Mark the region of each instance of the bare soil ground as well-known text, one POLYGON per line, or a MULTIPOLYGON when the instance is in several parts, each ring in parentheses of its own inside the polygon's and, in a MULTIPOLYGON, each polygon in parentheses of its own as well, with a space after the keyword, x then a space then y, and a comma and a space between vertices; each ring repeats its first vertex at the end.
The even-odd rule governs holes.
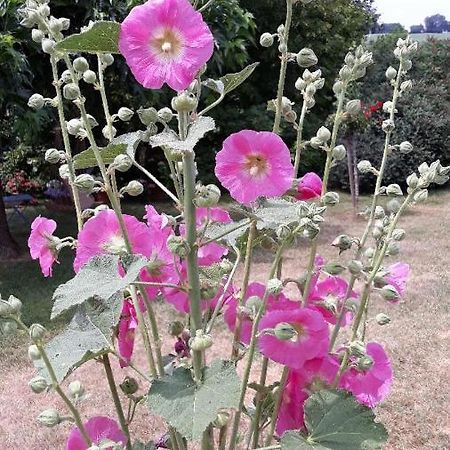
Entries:
MULTIPOLYGON (((379 418, 387 427, 390 435, 386 450, 450 450, 450 326, 450 281, 449 277, 450 253, 449 224, 450 220, 450 192, 433 195, 427 204, 416 207, 409 212, 402 225, 408 233, 399 258, 411 264, 413 272, 408 284, 407 294, 399 305, 387 305, 375 296, 370 313, 371 318, 378 312, 386 312, 392 319, 391 324, 382 327, 372 323, 369 327, 369 336, 385 344, 393 362, 395 373, 395 380, 390 396, 376 411, 379 418)), ((59 429, 47 429, 38 425, 35 419, 39 412, 48 407, 64 408, 54 394, 34 395, 26 385, 33 374, 33 370, 27 359, 25 339, 16 339, 10 342, 2 341, 0 351, 0 450, 54 450, 63 448, 70 425, 65 424, 59 429)), ((108 394, 106 384, 102 379, 102 365, 93 361, 75 373, 76 378, 82 380, 90 397, 80 406, 85 417, 95 414, 115 416, 113 406, 108 394)), ((334 237, 344 231, 358 235, 365 223, 355 216, 349 204, 345 203, 328 214, 333 217, 333 225, 325 226, 322 236, 321 254, 327 257, 337 257, 336 252, 329 245, 334 237)), ((139 417, 130 428, 143 440, 157 439, 165 429, 163 421, 148 414, 144 405, 139 412, 139 417)), ((283 265, 284 276, 299 276, 306 265, 307 248, 302 242, 299 247, 289 251, 283 265)), ((216 331, 212 357, 230 352, 230 335, 221 324, 216 331)), ((258 252, 251 279, 265 281, 270 263, 270 254, 258 252)), ((156 307, 161 323, 166 323, 177 316, 169 306, 161 304, 156 307)), ((131 370, 115 367, 117 382, 127 374, 133 375, 131 370)), ((269 377, 276 379, 279 375, 279 368, 272 364, 269 377)), ((146 367, 140 349, 137 365, 146 367)))

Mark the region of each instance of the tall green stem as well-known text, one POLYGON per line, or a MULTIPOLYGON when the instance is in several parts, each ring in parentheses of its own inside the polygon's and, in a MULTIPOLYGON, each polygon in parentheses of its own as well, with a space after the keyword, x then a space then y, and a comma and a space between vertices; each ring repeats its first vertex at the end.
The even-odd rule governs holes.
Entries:
POLYGON ((304 98, 303 102, 297 130, 296 145, 296 151, 294 165, 294 177, 296 178, 298 175, 302 149, 303 143, 302 145, 303 133, 304 121, 307 110, 307 103, 304 98))
POLYGON ((98 69, 99 81, 99 88, 104 112, 108 130, 108 140, 112 142, 113 136, 113 130, 112 119, 109 108, 106 92, 104 80, 104 66, 102 62, 100 54, 97 54, 98 69))

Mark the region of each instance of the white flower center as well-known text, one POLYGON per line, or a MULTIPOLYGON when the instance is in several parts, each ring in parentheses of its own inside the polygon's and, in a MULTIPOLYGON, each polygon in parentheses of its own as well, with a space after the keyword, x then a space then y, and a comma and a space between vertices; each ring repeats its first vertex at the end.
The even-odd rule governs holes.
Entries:
POLYGON ((172 47, 172 46, 171 42, 164 42, 161 46, 162 51, 165 53, 169 53, 171 51, 172 47))
POLYGON ((117 255, 121 255, 127 253, 127 248, 124 240, 122 236, 118 235, 113 235, 108 242, 104 244, 104 247, 105 251, 111 254, 117 255))
POLYGON ((245 163, 245 167, 250 175, 254 177, 264 176, 266 173, 268 168, 268 164, 266 158, 261 155, 247 155, 245 163))
POLYGON ((154 33, 150 41, 150 47, 152 47, 155 53, 163 57, 172 59, 180 56, 182 52, 182 48, 183 42, 182 36, 176 29, 168 28, 161 28, 154 33))

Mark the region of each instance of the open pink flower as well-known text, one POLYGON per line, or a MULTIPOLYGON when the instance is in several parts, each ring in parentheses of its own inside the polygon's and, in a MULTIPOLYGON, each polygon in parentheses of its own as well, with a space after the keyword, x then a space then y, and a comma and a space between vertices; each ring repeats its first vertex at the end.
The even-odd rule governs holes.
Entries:
POLYGON ((216 156, 216 163, 215 174, 225 188, 229 190, 232 197, 241 203, 248 204, 254 201, 260 196, 269 197, 275 197, 283 195, 292 185, 293 179, 293 169, 289 149, 280 137, 274 133, 268 132, 258 132, 250 130, 243 130, 228 137, 224 142, 223 147, 216 156))
POLYGON ((275 361, 294 369, 300 369, 307 360, 325 356, 327 352, 329 340, 329 329, 327 324, 320 313, 308 308, 296 308, 298 309, 281 311, 278 310, 266 312, 259 324, 259 331, 262 333, 259 339, 259 347, 262 354, 267 357, 275 361), (288 325, 294 329, 297 334, 292 339, 286 340, 281 340, 273 334, 265 331, 274 329, 280 324, 288 325))
MULTIPOLYGON (((84 425, 86 431, 94 445, 98 445, 104 442, 111 441, 122 445, 123 447, 127 441, 126 435, 121 430, 117 422, 109 417, 101 416, 96 416, 89 419, 84 425)), ((66 445, 66 450, 87 450, 88 448, 79 429, 75 426, 70 433, 66 445)), ((105 448, 105 450, 113 450, 112 446, 105 448)))
POLYGON ((299 371, 304 380, 305 386, 309 391, 314 391, 319 390, 325 387, 331 386, 339 369, 340 364, 337 358, 333 356, 327 355, 320 358, 316 358, 306 361, 303 366, 299 371))
POLYGON ((379 403, 388 395, 393 379, 393 374, 391 364, 389 358, 381 344, 374 342, 368 342, 366 348, 367 354, 373 362, 372 366, 366 370, 361 370, 354 368, 350 368, 341 379, 340 386, 341 387, 351 392, 359 402, 373 408, 379 403))
POLYGON ((152 205, 145 205, 145 214, 143 218, 147 221, 147 224, 152 230, 159 231, 165 230, 164 231, 167 235, 167 236, 171 234, 173 228, 170 226, 168 217, 166 215, 160 214, 157 211, 152 205))
MULTIPOLYGON (((87 221, 78 236, 78 241, 74 266, 75 273, 92 258, 97 255, 110 254, 114 254, 119 255, 126 254, 127 250, 116 215, 113 210, 104 210, 87 221)), ((133 253, 149 257, 152 253, 152 232, 148 227, 133 216, 125 215, 123 217, 130 241, 132 247, 133 253)))
MULTIPOLYGON (((282 293, 276 296, 272 295, 268 296, 266 311, 295 309, 299 307, 298 303, 287 299, 282 293)), ((228 300, 224 316, 224 320, 230 330, 234 332, 238 314, 238 300, 235 296, 231 296, 228 300)), ((249 345, 253 323, 253 321, 251 317, 243 312, 241 320, 241 330, 240 341, 249 345)), ((245 305, 246 300, 253 296, 256 296, 262 299, 264 295, 266 288, 263 283, 253 282, 247 288, 243 303, 245 305)))
POLYGON ((304 380, 302 375, 298 372, 290 370, 285 388, 282 394, 282 398, 278 415, 276 427, 276 433, 281 437, 287 430, 298 430, 304 427, 304 404, 309 395, 304 389, 304 380))
POLYGON ((302 178, 299 179, 296 197, 299 200, 307 200, 320 197, 322 192, 322 180, 317 174, 313 172, 306 173, 302 178))
POLYGON ((122 358, 119 362, 122 368, 127 366, 131 359, 133 353, 134 347, 135 334, 138 324, 135 309, 131 300, 130 299, 126 299, 123 304, 122 310, 118 327, 118 346, 119 352, 122 358))
POLYGON ((52 267, 57 258, 56 243, 57 239, 52 235, 56 229, 57 225, 55 221, 40 216, 35 219, 31 225, 31 232, 28 241, 30 252, 32 259, 39 259, 39 263, 43 274, 45 277, 52 276, 52 267))
POLYGON ((151 0, 133 8, 121 25, 119 40, 119 49, 138 82, 148 89, 160 89, 165 82, 173 89, 179 91, 186 89, 194 79, 199 70, 212 56, 214 43, 211 32, 199 13, 195 11, 189 0, 151 0))
POLYGON ((410 267, 407 263, 398 262, 388 267, 387 270, 389 273, 383 278, 387 283, 394 286, 400 296, 404 295, 406 288, 406 282, 410 272, 410 267))

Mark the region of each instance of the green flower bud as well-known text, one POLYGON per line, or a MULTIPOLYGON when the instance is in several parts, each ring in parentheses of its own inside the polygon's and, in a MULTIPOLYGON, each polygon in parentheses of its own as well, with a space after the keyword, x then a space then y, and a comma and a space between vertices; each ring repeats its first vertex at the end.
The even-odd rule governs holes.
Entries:
POLYGON ((42 376, 38 376, 32 379, 31 379, 29 383, 28 384, 33 392, 37 394, 39 394, 45 391, 50 387, 45 379, 46 378, 40 377, 42 376))
POLYGON ((348 101, 345 108, 346 112, 347 112, 352 115, 356 115, 360 113, 361 111, 361 101, 358 99, 354 99, 349 101, 348 101))
POLYGON ((63 97, 69 100, 73 100, 77 99, 81 95, 79 87, 74 83, 68 83, 70 84, 66 84, 63 88, 63 97))
POLYGON ((80 399, 84 395, 85 391, 85 389, 79 380, 74 380, 76 381, 71 382, 68 387, 68 390, 71 396, 76 400, 80 399))
POLYGON ((31 35, 33 41, 37 43, 41 43, 45 36, 44 32, 38 29, 33 29, 31 35))
POLYGON ((64 164, 60 166, 58 171, 60 176, 63 180, 68 180, 70 177, 70 173, 69 169, 68 164, 64 164))
POLYGON ((41 42, 42 49, 44 53, 51 54, 54 52, 54 48, 56 44, 56 42, 52 39, 47 38, 43 38, 41 42))
POLYGON ((69 83, 73 82, 73 81, 70 70, 67 69, 63 71, 61 75, 61 80, 65 83, 69 83))
POLYGON ((404 141, 399 145, 399 149, 402 154, 408 154, 412 152, 413 150, 413 146, 410 142, 406 141, 404 141))
POLYGON ((94 84, 97 80, 97 76, 95 72, 91 70, 86 70, 83 74, 83 80, 88 84, 94 84))
POLYGON ((107 53, 99 55, 102 62, 105 66, 109 66, 113 64, 114 63, 114 59, 113 55, 107 53))
POLYGON ((197 106, 198 102, 196 97, 183 92, 172 99, 171 105, 174 110, 178 112, 190 112, 194 110, 197 106))
POLYGON ((352 244, 352 240, 348 235, 342 234, 335 238, 331 245, 340 249, 340 253, 351 248, 352 244))
POLYGON ((383 207, 379 205, 377 205, 375 209, 374 214, 375 219, 383 219, 385 216, 385 212, 383 207))
POLYGON ((397 213, 401 206, 400 202, 396 199, 394 198, 389 201, 388 201, 386 205, 387 209, 390 213, 397 213))
POLYGON ((284 115, 285 120, 289 123, 295 123, 297 118, 297 113, 293 110, 287 111, 284 115))
POLYGON ((353 67, 355 63, 355 59, 354 55, 350 52, 348 52, 345 57, 344 59, 345 65, 346 63, 349 67, 353 67))
POLYGON ((162 121, 166 123, 169 123, 172 119, 174 114, 173 113, 171 109, 167 107, 163 107, 165 108, 160 109, 157 113, 158 118, 162 121))
POLYGON ((137 112, 140 120, 144 125, 148 126, 158 121, 158 113, 155 108, 151 107, 149 108, 143 109, 139 109, 137 112))
POLYGON ((282 292, 283 288, 283 284, 282 281, 276 278, 275 278, 268 280, 266 288, 269 293, 270 294, 274 295, 278 295, 282 292))
POLYGON ((168 249, 174 254, 182 258, 186 257, 189 252, 189 246, 182 236, 178 236, 173 235, 168 238, 167 243, 168 249))
POLYGON ((339 145, 335 147, 332 152, 333 158, 337 161, 341 161, 345 159, 346 155, 346 149, 344 145, 339 145))
POLYGON ((285 322, 282 322, 277 324, 274 329, 274 334, 279 340, 286 341, 291 340, 297 336, 298 334, 297 330, 290 324, 285 322))
POLYGON ((407 92, 409 90, 413 87, 413 83, 412 80, 407 80, 403 82, 402 82, 400 86, 401 93, 407 92))
POLYGON ((257 296, 251 296, 246 300, 245 304, 245 308, 246 308, 251 311, 256 313, 262 307, 263 303, 261 298, 257 296))
POLYGON ((126 154, 120 154, 115 157, 113 164, 114 169, 120 172, 125 172, 129 170, 132 166, 133 162, 131 158, 126 154))
POLYGON ((194 351, 203 351, 211 347, 213 343, 212 337, 210 335, 206 334, 203 333, 203 330, 196 330, 196 334, 195 337, 194 337, 189 340, 189 344, 190 348, 194 351))
POLYGON ((392 236, 394 240, 399 241, 403 240, 406 234, 405 230, 401 229, 395 229, 393 232, 392 236))
POLYGON ((136 379, 127 376, 124 380, 119 386, 124 394, 127 395, 131 395, 135 394, 138 390, 139 389, 139 385, 136 379))
POLYGON ((292 107, 294 104, 290 99, 286 97, 282 97, 282 113, 285 114, 293 109, 292 108, 292 107))
POLYGON ((380 325, 382 326, 390 323, 391 321, 390 317, 383 313, 379 313, 375 318, 376 322, 380 325))
POLYGON ((423 189, 415 193, 413 198, 416 203, 421 203, 426 201, 428 197, 428 191, 427 189, 423 189))
POLYGON ((344 65, 340 70, 339 72, 339 76, 340 78, 343 82, 348 81, 352 78, 352 70, 348 65, 344 65))
POLYGON ((143 184, 136 180, 132 180, 123 188, 123 192, 124 192, 131 196, 138 196, 142 194, 144 190, 143 184))
POLYGON ((64 18, 59 18, 59 20, 61 24, 61 31, 64 31, 69 29, 70 27, 70 20, 69 18, 65 18, 63 17, 64 18))
POLYGON ((220 199, 221 195, 221 191, 215 184, 210 184, 206 186, 197 186, 196 193, 194 201, 197 207, 213 207, 217 205, 220 199))
POLYGON ((260 45, 267 48, 272 46, 274 42, 274 38, 272 34, 267 32, 266 32, 262 34, 260 38, 260 45))
POLYGON ((168 327, 168 331, 170 335, 175 337, 180 335, 184 330, 184 325, 182 322, 178 321, 172 321, 174 322, 170 322, 168 327))
POLYGON ((46 329, 40 324, 35 323, 30 326, 29 331, 29 335, 32 341, 40 341, 44 338, 46 331, 46 329))
POLYGON ((331 137, 331 132, 325 127, 323 126, 317 131, 316 136, 322 143, 325 143, 329 141, 331 137))
POLYGON ((45 101, 44 97, 40 94, 33 94, 29 99, 27 104, 28 104, 29 107, 32 108, 36 110, 42 109, 45 103, 45 101))
POLYGON ((407 59, 403 61, 403 70, 405 71, 409 71, 412 67, 412 61, 408 59, 407 59))
POLYGON ((279 44, 278 48, 279 52, 283 54, 286 53, 288 48, 287 47, 286 43, 283 42, 279 44))
POLYGON ((357 366, 358 370, 362 371, 366 371, 370 369, 373 365, 373 360, 367 355, 363 357, 358 359, 357 366))
POLYGON ((390 184, 386 189, 386 193, 388 196, 395 197, 403 196, 403 193, 401 187, 397 184, 390 184))
POLYGON ((10 316, 14 314, 14 311, 12 307, 7 301, 3 300, 0 299, 0 317, 6 317, 10 316))
POLYGON ((299 66, 304 68, 306 67, 310 67, 317 64, 318 63, 318 59, 313 50, 309 48, 303 48, 297 55, 297 62, 299 66))
POLYGON ((33 361, 37 361, 41 359, 41 354, 38 347, 34 344, 33 344, 28 347, 28 355, 29 359, 33 361))
POLYGON ((331 206, 337 205, 340 201, 340 198, 338 193, 336 192, 327 192, 322 199, 322 202, 324 205, 331 206))
POLYGON ((217 428, 221 428, 227 425, 229 421, 230 417, 230 415, 229 413, 225 411, 222 411, 218 413, 216 418, 213 422, 213 426, 217 428))
POLYGON ((335 82, 333 86, 333 92, 334 92, 336 96, 340 94, 342 92, 344 85, 342 81, 339 80, 335 82))
POLYGON ((395 79, 397 75, 397 70, 391 66, 386 70, 386 71, 385 75, 387 80, 390 80, 388 81, 395 79))
POLYGON ((394 256, 398 255, 400 251, 400 247, 398 243, 399 242, 393 241, 389 243, 387 248, 386 255, 390 256, 394 256))
POLYGON ((395 129, 395 125, 393 120, 389 119, 386 120, 382 122, 382 130, 386 133, 391 132, 395 129))
POLYGON ((44 17, 48 17, 50 14, 50 7, 46 4, 45 3, 38 6, 37 12, 40 16, 44 17))
POLYGON ((51 164, 56 164, 60 162, 61 158, 61 153, 57 149, 53 148, 46 150, 45 155, 45 161, 51 164))
POLYGON ((37 419, 40 424, 45 426, 48 427, 53 427, 61 423, 61 418, 57 410, 56 410, 52 408, 44 411, 39 415, 37 419))
POLYGON ((134 113, 132 110, 126 107, 121 107, 119 110, 117 115, 121 121, 128 122, 133 117, 134 113))
POLYGON ((19 314, 22 308, 22 303, 19 299, 12 295, 10 295, 8 299, 8 302, 11 307, 13 311, 13 314, 19 314))
POLYGON ((105 125, 102 130, 102 133, 105 138, 109 140, 111 140, 115 137, 117 133, 117 129, 114 126, 110 125, 112 126, 105 125))
POLYGON ((348 346, 349 351, 352 356, 360 357, 364 357, 366 354, 366 348, 365 344, 361 341, 352 341, 348 346))
POLYGON ((75 70, 76 71, 80 73, 83 73, 89 69, 89 65, 87 60, 83 57, 77 57, 73 62, 73 67, 75 70))
POLYGON ((324 271, 329 274, 332 275, 338 275, 342 273, 342 272, 347 268, 338 262, 332 261, 327 263, 324 267, 324 271))
POLYGON ((300 76, 295 83, 295 88, 300 91, 302 91, 306 88, 307 84, 300 76))
POLYGON ((356 276, 360 274, 363 270, 364 267, 362 262, 358 260, 351 260, 348 264, 348 270, 349 270, 351 274, 356 276))
POLYGON ((387 285, 383 286, 380 291, 381 294, 384 299, 388 301, 397 301, 399 298, 399 294, 395 287, 391 285, 387 285))
POLYGON ((360 172, 364 174, 364 173, 368 173, 372 171, 372 164, 367 160, 362 160, 358 162, 357 167, 360 172))
POLYGON ((77 176, 76 177, 74 181, 74 185, 80 189, 82 191, 86 193, 91 193, 95 185, 95 180, 91 175, 87 174, 81 174, 77 176))

